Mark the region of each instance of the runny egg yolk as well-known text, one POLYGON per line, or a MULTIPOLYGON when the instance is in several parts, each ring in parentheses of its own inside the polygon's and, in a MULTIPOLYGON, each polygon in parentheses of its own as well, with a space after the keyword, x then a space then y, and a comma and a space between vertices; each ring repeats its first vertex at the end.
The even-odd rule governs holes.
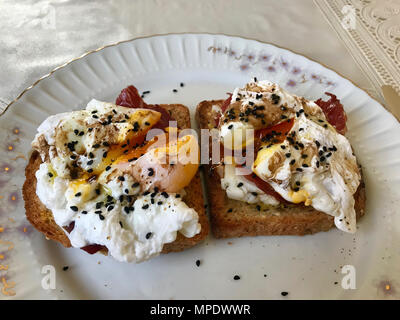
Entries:
POLYGON ((69 189, 73 190, 72 191, 72 194, 75 195, 79 193, 82 200, 86 201, 89 197, 91 189, 91 185, 87 182, 88 176, 85 174, 84 176, 78 179, 72 180, 69 184, 69 189))
POLYGON ((288 194, 291 199, 293 203, 297 204, 303 202, 306 206, 310 206, 312 203, 312 201, 309 195, 309 193, 305 190, 303 189, 296 192, 294 191, 289 191, 289 193, 288 194))

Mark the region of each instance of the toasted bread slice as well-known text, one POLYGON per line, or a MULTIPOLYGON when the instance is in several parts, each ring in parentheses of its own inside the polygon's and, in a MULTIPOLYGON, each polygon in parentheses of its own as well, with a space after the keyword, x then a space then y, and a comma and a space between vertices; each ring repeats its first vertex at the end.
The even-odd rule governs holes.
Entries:
MULTIPOLYGON (((212 232, 215 237, 220 238, 266 235, 303 235, 316 233, 322 231, 327 231, 334 226, 334 217, 319 211, 309 206, 299 205, 281 205, 277 207, 271 206, 261 208, 254 204, 250 204, 240 201, 229 199, 221 186, 220 178, 217 173, 212 170, 210 166, 205 166, 205 175, 210 211, 210 219, 212 232)), ((210 129, 218 127, 215 121, 216 114, 212 107, 214 105, 221 107, 223 100, 214 100, 212 101, 203 101, 197 106, 196 115, 196 119, 201 129, 210 129)), ((364 215, 365 201, 365 186, 362 180, 355 196, 355 210, 357 215, 357 219, 364 215)))
MULTIPOLYGON (((28 164, 25 170, 26 179, 23 188, 23 196, 25 201, 26 217, 35 228, 44 234, 46 238, 60 242, 65 247, 72 247, 69 239, 62 228, 58 226, 55 222, 51 211, 47 209, 37 196, 36 191, 36 178, 35 174, 42 162, 41 158, 38 152, 34 151, 31 156, 28 164)), ((204 205, 199 171, 189 185, 185 188, 186 194, 183 199, 188 206, 196 210, 199 216, 199 222, 201 225, 201 232, 192 238, 187 238, 179 233, 175 241, 171 243, 164 245, 162 253, 177 252, 194 246, 204 239, 209 234, 209 223, 206 215, 204 205)), ((188 108, 183 105, 177 104, 161 105, 165 110, 166 109, 177 122, 179 129, 190 128, 190 114, 188 108)))

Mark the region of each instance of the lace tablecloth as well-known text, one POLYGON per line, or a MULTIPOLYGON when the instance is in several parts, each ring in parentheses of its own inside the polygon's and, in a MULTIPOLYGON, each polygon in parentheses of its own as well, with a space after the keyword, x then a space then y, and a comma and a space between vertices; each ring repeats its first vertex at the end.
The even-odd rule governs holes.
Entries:
POLYGON ((325 16, 349 50, 354 59, 369 79, 375 90, 382 99, 380 87, 385 84, 393 86, 400 94, 400 0, 314 0, 323 12, 325 16))
MULTIPOLYGON (((318 61, 339 72, 373 95, 379 95, 378 77, 374 77, 370 71, 365 76, 359 69, 369 70, 370 63, 365 62, 351 49, 352 54, 359 63, 357 65, 343 43, 327 22, 318 7, 322 8, 332 25, 340 12, 342 3, 350 1, 329 1, 332 5, 327 5, 328 1, 317 1, 318 5, 312 0, 252 0, 250 5, 249 1, 235 0, 176 0, 172 1, 138 0, 134 1, 122 0, 85 1, 71 0, 2 0, 0 7, 0 102, 0 111, 36 80, 56 67, 86 52, 111 43, 140 36, 180 32, 200 32, 221 33, 258 39, 291 49, 318 61)), ((376 27, 375 35, 381 38, 388 49, 393 47, 393 37, 400 32, 391 29, 376 27)), ((379 73, 384 81, 396 82, 396 78, 389 77, 392 73, 379 73)), ((351 1, 356 9, 363 13, 364 1, 351 1)), ((359 17, 368 17, 367 22, 378 24, 367 11, 359 17)), ((384 70, 389 66, 389 62, 382 65, 372 64, 376 70, 384 70)), ((377 56, 378 48, 366 57, 373 59, 377 56)), ((355 40, 349 36, 345 42, 347 46, 355 40)), ((385 10, 380 16, 388 16, 385 10)), ((373 3, 382 1, 367 1, 373 3)))

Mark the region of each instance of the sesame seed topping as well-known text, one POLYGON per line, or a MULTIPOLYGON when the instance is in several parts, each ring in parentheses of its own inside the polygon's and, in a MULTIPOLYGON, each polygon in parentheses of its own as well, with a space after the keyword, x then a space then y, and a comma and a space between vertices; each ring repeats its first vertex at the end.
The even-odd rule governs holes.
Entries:
POLYGON ((75 194, 75 197, 80 197, 81 196, 81 192, 79 192, 75 194))
POLYGON ((148 233, 147 233, 145 237, 147 238, 145 239, 150 239, 152 235, 152 233, 150 232, 148 233))
POLYGON ((77 212, 78 211, 78 207, 76 206, 70 206, 70 209, 73 211, 77 212))
POLYGON ((144 204, 146 205, 142 206, 142 210, 143 209, 145 210, 149 208, 149 204, 144 204))
POLYGON ((119 176, 118 179, 120 181, 125 181, 125 178, 123 176, 119 176))
POLYGON ((240 276, 238 275, 236 275, 232 278, 235 280, 240 280, 240 276))

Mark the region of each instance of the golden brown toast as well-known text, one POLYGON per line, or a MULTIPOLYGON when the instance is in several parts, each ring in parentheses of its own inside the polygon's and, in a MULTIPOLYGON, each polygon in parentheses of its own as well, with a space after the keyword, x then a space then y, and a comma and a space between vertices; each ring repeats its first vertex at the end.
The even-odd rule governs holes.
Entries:
MULTIPOLYGON (((248 236, 269 235, 303 235, 316 233, 322 231, 327 231, 334 226, 334 217, 319 211, 309 206, 289 204, 290 205, 282 204, 278 207, 273 206, 260 208, 255 204, 249 204, 241 201, 229 199, 221 186, 220 178, 216 172, 212 170, 210 166, 205 166, 205 178, 210 210, 210 222, 213 235, 218 238, 224 238, 248 236)), ((223 100, 214 100, 212 101, 203 101, 197 106, 196 115, 196 119, 199 125, 200 129, 209 129, 216 128, 215 115, 216 115, 212 109, 213 105, 221 106, 223 100)), ((362 179, 358 189, 354 196, 355 198, 355 210, 357 215, 357 219, 364 215, 365 203, 365 185, 362 179)))
MULTIPOLYGON (((71 244, 65 232, 55 222, 53 218, 52 212, 45 207, 36 194, 36 178, 35 174, 42 162, 41 158, 38 152, 34 151, 31 156, 28 164, 25 170, 26 179, 23 188, 23 196, 25 201, 26 217, 34 227, 48 238, 59 242, 65 247, 71 247, 71 244)), ((175 241, 171 243, 164 245, 162 253, 177 252, 191 247, 197 244, 205 238, 209 232, 209 223, 206 215, 204 205, 199 171, 189 185, 185 188, 186 194, 183 200, 188 206, 196 210, 199 216, 199 222, 201 225, 201 232, 192 238, 187 238, 179 233, 175 241)), ((186 106, 178 104, 173 104, 169 105, 159 105, 167 110, 176 121, 180 129, 190 128, 190 113, 186 106)))

